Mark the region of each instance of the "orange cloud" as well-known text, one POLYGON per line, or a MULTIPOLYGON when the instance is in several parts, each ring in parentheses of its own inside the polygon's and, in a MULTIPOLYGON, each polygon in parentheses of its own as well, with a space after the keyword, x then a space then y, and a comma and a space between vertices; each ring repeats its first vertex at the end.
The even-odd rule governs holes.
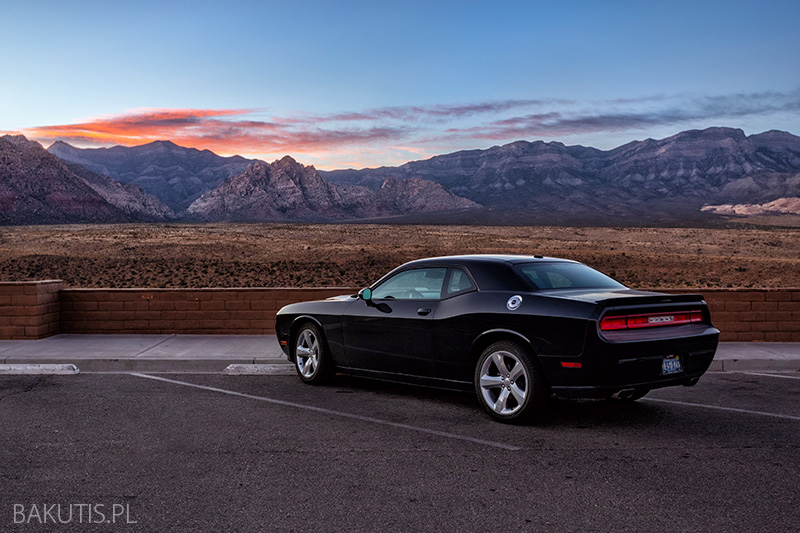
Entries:
POLYGON ((325 114, 297 112, 287 116, 264 116, 264 109, 141 109, 122 115, 98 118, 77 123, 29 128, 20 132, 41 142, 61 140, 81 146, 138 145, 157 140, 170 140, 182 146, 211 150, 222 155, 241 154, 265 159, 285 155, 304 155, 323 168, 335 163, 351 166, 379 165, 436 152, 485 146, 486 142, 509 142, 514 140, 546 137, 553 138, 644 130, 681 123, 689 124, 716 123, 742 117, 765 116, 777 113, 796 113, 800 108, 800 89, 784 93, 758 93, 692 97, 682 95, 583 102, 553 99, 492 101, 461 104, 443 104, 420 106, 398 106, 325 114))
POLYGON ((362 144, 401 137, 407 131, 403 128, 374 126, 339 128, 319 128, 314 119, 299 121, 284 120, 266 121, 247 119, 255 110, 156 109, 139 111, 129 114, 97 119, 74 124, 37 127, 23 130, 24 135, 40 141, 62 140, 80 145, 137 145, 157 140, 170 140, 179 145, 201 149, 208 149, 221 154, 278 154, 324 152, 355 144, 362 144))

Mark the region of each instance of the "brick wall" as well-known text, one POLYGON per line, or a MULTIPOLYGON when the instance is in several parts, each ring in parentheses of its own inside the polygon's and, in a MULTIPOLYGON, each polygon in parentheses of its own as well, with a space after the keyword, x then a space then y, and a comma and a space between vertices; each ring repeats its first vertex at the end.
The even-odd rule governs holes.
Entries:
POLYGON ((708 303, 714 325, 722 332, 721 341, 800 342, 800 289, 704 289, 700 291, 708 303))
POLYGON ((60 290, 64 287, 64 283, 58 280, 48 280, 33 282, 0 282, 0 339, 33 339, 40 338, 57 333, 60 327, 59 302, 60 290))
MULTIPOLYGON (((36 282, 0 282, 0 339, 35 339, 58 333, 133 334, 273 334, 275 312, 285 304, 356 292, 356 288, 254 288, 232 289, 67 289, 60 280, 36 282)), ((800 289, 703 289, 699 291, 662 289, 666 292, 701 292, 709 305, 714 323, 722 332, 721 341, 800 342, 800 289)))
POLYGON ((341 288, 292 288, 282 289, 260 288, 238 289, 66 289, 61 291, 61 333, 118 334, 274 334, 275 312, 288 303, 319 299, 342 294, 354 293, 357 289, 341 288))

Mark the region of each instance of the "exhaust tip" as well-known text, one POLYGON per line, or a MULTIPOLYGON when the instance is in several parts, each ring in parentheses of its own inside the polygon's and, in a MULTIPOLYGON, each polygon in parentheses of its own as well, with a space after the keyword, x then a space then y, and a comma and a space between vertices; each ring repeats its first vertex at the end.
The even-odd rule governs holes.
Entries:
POLYGON ((611 397, 615 399, 625 400, 631 398, 635 392, 635 389, 623 389, 611 395, 613 396, 611 397))
POLYGON ((683 386, 689 387, 693 386, 697 384, 700 378, 699 377, 695 377, 690 379, 684 383, 683 382, 683 386))

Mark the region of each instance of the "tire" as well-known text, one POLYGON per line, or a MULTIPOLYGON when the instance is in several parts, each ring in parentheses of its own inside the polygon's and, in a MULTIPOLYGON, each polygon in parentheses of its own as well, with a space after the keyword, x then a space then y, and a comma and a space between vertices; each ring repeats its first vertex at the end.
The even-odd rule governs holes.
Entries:
POLYGON ((323 336, 318 326, 310 321, 300 327, 293 341, 293 358, 298 376, 303 382, 311 384, 324 384, 329 382, 333 379, 335 372, 335 367, 323 336))
POLYGON ((514 341, 498 341, 487 347, 478 358, 474 378, 475 388, 479 401, 489 415, 496 420, 508 423, 527 423, 532 421, 544 411, 549 391, 541 369, 531 350, 514 341))

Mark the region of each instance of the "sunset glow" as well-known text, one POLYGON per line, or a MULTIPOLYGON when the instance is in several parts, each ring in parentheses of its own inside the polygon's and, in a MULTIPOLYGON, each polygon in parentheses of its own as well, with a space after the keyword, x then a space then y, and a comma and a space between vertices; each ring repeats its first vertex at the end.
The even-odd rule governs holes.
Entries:
POLYGON ((218 153, 270 159, 289 155, 324 169, 386 165, 457 150, 483 148, 520 140, 557 141, 609 149, 636 139, 667 137, 681 130, 725 126, 756 133, 774 128, 800 134, 800 73, 795 56, 800 36, 793 24, 800 15, 800 4, 769 0, 750 6, 716 0, 662 6, 650 3, 456 3, 409 3, 401 9, 391 5, 312 2, 313 10, 296 3, 237 3, 218 9, 201 2, 191 8, 166 2, 138 6, 121 3, 99 10, 97 4, 79 0, 64 6, 24 2, 7 6, 0 21, 0 44, 7 53, 0 85, 0 132, 18 132, 47 145, 60 140, 82 147, 131 146, 161 140, 218 153))

